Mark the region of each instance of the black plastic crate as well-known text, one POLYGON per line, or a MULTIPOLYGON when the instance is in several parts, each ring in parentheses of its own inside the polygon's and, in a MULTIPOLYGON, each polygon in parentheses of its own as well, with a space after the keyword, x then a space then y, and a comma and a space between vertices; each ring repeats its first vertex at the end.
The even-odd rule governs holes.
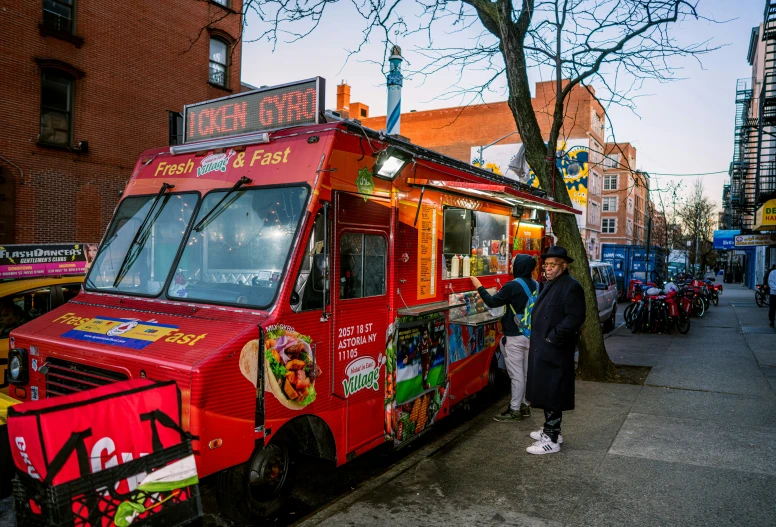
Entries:
POLYGON ((56 486, 49 486, 18 471, 14 483, 14 498, 16 510, 17 525, 36 527, 103 527, 114 526, 114 518, 120 504, 127 501, 137 502, 142 499, 147 511, 130 524, 134 527, 174 527, 188 524, 202 517, 202 508, 198 484, 192 485, 175 491, 149 494, 136 490, 130 493, 120 494, 115 491, 116 484, 129 477, 153 471, 192 454, 191 442, 188 440, 177 445, 120 465, 56 486), (39 510, 33 510, 32 500, 39 510))

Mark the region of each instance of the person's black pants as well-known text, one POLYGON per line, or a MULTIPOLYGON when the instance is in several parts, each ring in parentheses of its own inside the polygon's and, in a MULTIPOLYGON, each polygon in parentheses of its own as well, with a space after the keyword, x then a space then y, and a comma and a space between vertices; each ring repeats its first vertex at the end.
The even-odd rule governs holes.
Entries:
POLYGON ((773 323, 776 315, 776 295, 772 294, 771 294, 769 298, 769 319, 771 323, 773 323))
POLYGON ((550 437, 553 442, 557 443, 558 437, 561 431, 562 411, 545 410, 544 409, 545 419, 543 430, 546 435, 550 437))

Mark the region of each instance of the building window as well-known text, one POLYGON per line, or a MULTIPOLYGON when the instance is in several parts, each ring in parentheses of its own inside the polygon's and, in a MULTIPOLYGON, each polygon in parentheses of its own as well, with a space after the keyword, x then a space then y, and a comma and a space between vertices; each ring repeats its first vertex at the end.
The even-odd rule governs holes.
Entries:
POLYGON ((617 212, 617 197, 604 197, 603 200, 603 212, 617 212))
POLYGON ((631 212, 633 211, 633 207, 634 203, 632 198, 629 198, 628 201, 628 211, 631 212))
POLYGON ((74 28, 73 19, 74 11, 73 0, 43 0, 43 25, 47 28, 57 32, 72 33, 74 28))
POLYGON ((608 154, 604 161, 604 166, 607 168, 620 168, 621 154, 617 153, 618 154, 608 154))
POLYGON ((604 175, 604 190, 617 190, 618 184, 618 177, 617 173, 612 175, 604 175))
POLYGON ((53 69, 44 69, 42 73, 41 94, 40 143, 64 146, 70 146, 72 142, 72 106, 74 81, 73 77, 62 71, 53 69))
POLYGON ((616 218, 604 218, 602 221, 602 233, 608 234, 612 234, 616 233, 616 218))
POLYGON ((631 235, 633 234, 633 223, 631 219, 627 219, 626 226, 626 235, 630 236, 631 235))
POLYGON ((211 0, 215 3, 228 8, 230 7, 230 0, 211 0))
POLYGON ((600 212, 598 203, 590 201, 590 212, 591 210, 590 219, 592 224, 597 225, 600 223, 600 212))
POLYGON ((592 170, 590 173, 590 193, 593 195, 599 195, 601 192, 600 175, 592 170))
POLYGON ((169 145, 172 146, 183 144, 183 134, 184 130, 183 125, 183 114, 180 112, 169 111, 168 114, 169 140, 169 145))
POLYGON ((217 86, 226 87, 228 82, 227 67, 228 69, 228 56, 229 46, 226 41, 214 37, 210 39, 210 54, 209 77, 209 82, 217 86))

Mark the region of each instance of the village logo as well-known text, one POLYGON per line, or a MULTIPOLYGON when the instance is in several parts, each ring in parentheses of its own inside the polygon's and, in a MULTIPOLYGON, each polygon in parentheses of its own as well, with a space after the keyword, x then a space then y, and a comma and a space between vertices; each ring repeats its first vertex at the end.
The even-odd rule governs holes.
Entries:
POLYGON ((107 331, 107 336, 118 336, 123 334, 138 326, 139 323, 136 321, 127 321, 107 331))
POLYGON ((346 398, 355 393, 364 389, 372 389, 379 392, 379 377, 381 368, 386 362, 386 358, 381 353, 378 357, 377 361, 371 357, 361 357, 356 359, 349 363, 345 370, 347 378, 342 381, 346 398))
MULTIPOLYGON (((358 171, 358 175, 355 182, 357 187, 358 192, 362 194, 367 194, 371 195, 373 192, 375 187, 371 170, 367 168, 363 168, 358 171)), ((365 195, 364 199, 366 202, 368 198, 365 195)))
POLYGON ((197 178, 212 172, 226 172, 230 158, 236 153, 231 148, 228 152, 212 154, 207 156, 201 161, 200 165, 197 169, 197 178))

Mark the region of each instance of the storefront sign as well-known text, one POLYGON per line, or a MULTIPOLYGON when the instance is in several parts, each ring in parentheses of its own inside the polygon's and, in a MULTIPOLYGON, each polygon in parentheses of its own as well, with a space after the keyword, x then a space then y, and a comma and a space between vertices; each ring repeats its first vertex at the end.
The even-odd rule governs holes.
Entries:
POLYGON ((185 143, 245 134, 303 125, 318 124, 324 106, 325 80, 319 77, 303 81, 262 89, 186 106, 184 110, 185 118, 185 143))
POLYGON ((93 252, 89 254, 90 260, 95 257, 97 244, 46 244, 44 245, 10 245, 0 246, 0 279, 37 277, 72 274, 83 274, 87 267, 87 260, 86 247, 94 247, 93 252))
POLYGON ((428 205, 421 205, 418 224, 418 266, 417 271, 418 275, 417 296, 418 300, 436 297, 437 240, 437 216, 435 207, 428 205))
POLYGON ((776 198, 768 201, 759 208, 756 213, 756 221, 754 230, 776 230, 776 198))
POLYGON ((738 247, 765 246, 776 244, 776 234, 771 235, 767 234, 754 234, 750 235, 739 235, 735 237, 735 246, 738 247))

